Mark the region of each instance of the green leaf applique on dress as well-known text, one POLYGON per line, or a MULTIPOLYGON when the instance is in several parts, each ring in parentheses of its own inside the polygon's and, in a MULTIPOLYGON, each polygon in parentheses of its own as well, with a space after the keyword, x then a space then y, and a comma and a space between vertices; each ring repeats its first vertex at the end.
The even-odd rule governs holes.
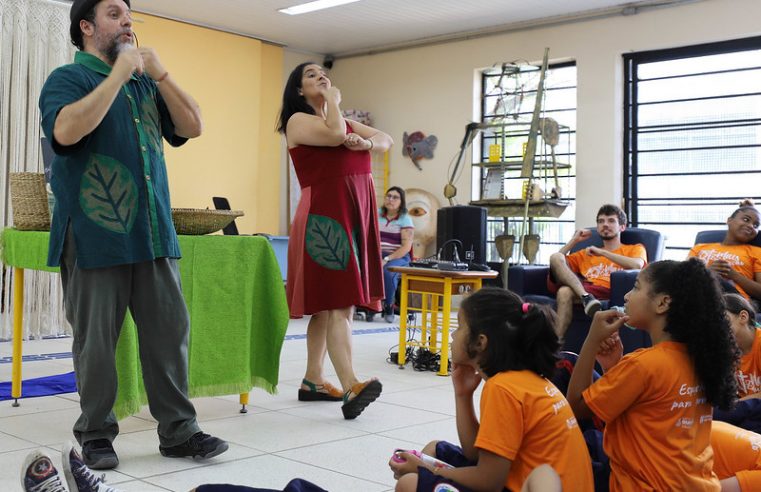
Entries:
POLYGON ((352 247, 347 233, 339 222, 329 217, 309 214, 307 222, 305 238, 306 250, 309 256, 319 265, 327 269, 336 270, 346 270, 352 247))
POLYGON ((143 127, 147 136, 149 145, 150 145, 155 153, 161 154, 162 150, 161 141, 161 134, 159 124, 159 113, 154 99, 150 97, 146 97, 142 102, 140 108, 143 127))
POLYGON ((352 250, 353 254, 358 270, 361 270, 359 257, 358 242, 359 236, 359 232, 356 227, 352 229, 352 250))
POLYGON ((133 177, 128 168, 115 159, 104 155, 92 154, 81 180, 79 201, 84 214, 99 226, 116 233, 129 233, 134 223, 138 208, 138 189, 133 177))

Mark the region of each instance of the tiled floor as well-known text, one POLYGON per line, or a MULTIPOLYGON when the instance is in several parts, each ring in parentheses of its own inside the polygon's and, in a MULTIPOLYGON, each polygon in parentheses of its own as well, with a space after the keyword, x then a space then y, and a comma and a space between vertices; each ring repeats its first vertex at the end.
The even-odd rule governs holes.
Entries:
MULTIPOLYGON (((231 448, 219 457, 206 461, 162 458, 159 454, 154 422, 147 409, 120 422, 121 433, 114 443, 121 462, 117 470, 106 473, 107 483, 126 491, 186 491, 201 483, 234 483, 258 487, 281 488, 293 477, 305 478, 330 491, 390 491, 396 484, 386 462, 395 448, 420 448, 434 438, 457 442, 453 396, 450 380, 430 372, 415 372, 409 364, 404 371, 386 362, 389 349, 398 342, 398 331, 387 331, 388 324, 378 321, 371 323, 355 321, 354 352, 355 368, 360 378, 378 376, 384 385, 382 396, 354 421, 343 420, 339 403, 322 402, 306 403, 297 401, 297 391, 304 371, 306 352, 304 338, 286 339, 281 356, 279 394, 272 396, 261 390, 252 390, 248 414, 239 414, 238 395, 193 400, 204 431, 228 440, 231 448)), ((19 479, 21 462, 30 450, 41 447, 52 456, 55 464, 59 467, 61 443, 72 439, 71 427, 78 414, 78 402, 76 393, 23 400, 20 408, 13 408, 10 401, 0 401, 0 492, 22 490, 19 479)), ((25 362, 22 369, 24 379, 72 371, 71 358, 25 362)), ((70 352, 70 339, 24 342, 24 355, 70 352)), ((298 320, 289 324, 288 335, 305 333, 306 321, 298 320)), ((0 362, 0 381, 10 381, 11 364, 0 362)), ((11 355, 11 342, 1 342, 0 359, 11 355)), ((326 368, 333 377, 332 367, 328 362, 326 368)))

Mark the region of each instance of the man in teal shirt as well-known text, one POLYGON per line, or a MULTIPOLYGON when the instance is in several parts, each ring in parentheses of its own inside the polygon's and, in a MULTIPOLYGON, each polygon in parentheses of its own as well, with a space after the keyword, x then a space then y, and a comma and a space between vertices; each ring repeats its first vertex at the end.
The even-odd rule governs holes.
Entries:
POLYGON ((202 122, 198 104, 177 85, 152 48, 135 48, 129 0, 74 0, 70 13, 72 42, 79 48, 73 64, 58 67, 48 78, 40 96, 43 130, 55 150, 51 182, 56 199, 50 237, 49 266, 60 265, 66 313, 74 331, 73 354, 82 414, 74 426, 74 435, 82 446, 86 465, 96 469, 115 468, 119 462, 112 444, 119 427, 112 411, 117 389, 115 350, 122 323, 128 307, 137 325, 142 371, 151 413, 157 421, 161 455, 173 457, 213 457, 227 450, 227 442, 200 432, 194 407, 187 397, 187 346, 190 321, 182 293, 177 262, 180 252, 172 220, 162 138, 176 147, 201 134, 202 122))

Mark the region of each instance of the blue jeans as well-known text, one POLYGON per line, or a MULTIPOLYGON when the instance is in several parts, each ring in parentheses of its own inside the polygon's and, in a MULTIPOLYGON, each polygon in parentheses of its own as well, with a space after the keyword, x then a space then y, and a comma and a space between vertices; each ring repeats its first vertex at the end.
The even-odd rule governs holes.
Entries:
POLYGON ((409 253, 401 258, 391 260, 384 265, 384 272, 385 306, 392 306, 395 301, 395 296, 400 276, 399 273, 389 271, 388 267, 403 267, 408 266, 411 260, 409 253))

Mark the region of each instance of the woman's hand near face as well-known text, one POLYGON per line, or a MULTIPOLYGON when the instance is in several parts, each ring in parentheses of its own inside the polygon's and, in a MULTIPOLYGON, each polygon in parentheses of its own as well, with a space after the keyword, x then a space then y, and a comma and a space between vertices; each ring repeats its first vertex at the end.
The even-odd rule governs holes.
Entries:
POLYGON ((326 88, 323 93, 323 96, 328 103, 334 103, 335 105, 339 105, 341 101, 341 93, 339 89, 333 86, 326 88))

